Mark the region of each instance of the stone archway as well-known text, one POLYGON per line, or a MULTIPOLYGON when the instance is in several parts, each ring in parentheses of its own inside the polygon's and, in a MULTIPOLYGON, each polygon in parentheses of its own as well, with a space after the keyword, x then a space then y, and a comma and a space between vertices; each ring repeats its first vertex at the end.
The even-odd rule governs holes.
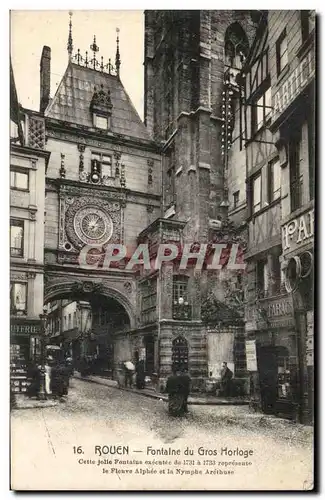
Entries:
POLYGON ((100 281, 94 281, 87 279, 83 280, 75 280, 67 281, 61 280, 54 283, 50 281, 45 285, 44 294, 44 302, 45 304, 59 297, 65 297, 77 294, 88 294, 95 293, 114 299, 122 305, 129 317, 130 323, 130 329, 134 329, 136 326, 136 315, 133 307, 129 299, 120 291, 100 281))

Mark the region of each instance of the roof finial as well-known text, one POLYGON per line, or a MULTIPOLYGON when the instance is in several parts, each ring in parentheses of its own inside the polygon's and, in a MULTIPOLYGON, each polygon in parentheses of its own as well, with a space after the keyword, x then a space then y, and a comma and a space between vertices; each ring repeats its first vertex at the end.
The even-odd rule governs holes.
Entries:
POLYGON ((120 71, 121 62, 120 58, 119 45, 119 28, 116 28, 117 37, 116 41, 117 45, 116 52, 115 65, 117 77, 119 77, 120 71))
POLYGON ((69 55, 69 59, 73 58, 72 57, 73 49, 72 29, 72 16, 73 14, 70 10, 69 14, 70 18, 69 25, 69 34, 68 39, 67 50, 69 55))
POLYGON ((99 50, 99 47, 97 46, 96 39, 96 35, 94 35, 93 42, 92 46, 91 44, 90 47, 90 48, 93 52, 93 60, 92 58, 91 62, 93 66, 93 69, 96 69, 96 66, 99 65, 99 64, 96 59, 96 52, 100 51, 99 50))

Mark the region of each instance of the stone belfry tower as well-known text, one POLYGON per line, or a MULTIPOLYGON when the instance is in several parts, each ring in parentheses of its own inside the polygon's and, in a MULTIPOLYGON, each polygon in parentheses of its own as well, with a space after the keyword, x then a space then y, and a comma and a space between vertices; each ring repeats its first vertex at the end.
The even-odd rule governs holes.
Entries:
POLYGON ((145 123, 150 134, 155 140, 162 141, 164 154, 163 163, 163 208, 165 216, 187 222, 183 235, 185 239, 207 241, 209 228, 213 224, 217 227, 219 222, 227 217, 227 189, 225 175, 224 155, 222 155, 222 126, 223 122, 222 93, 224 89, 225 73, 233 67, 239 69, 247 55, 256 31, 256 25, 250 11, 178 11, 145 11, 145 123))

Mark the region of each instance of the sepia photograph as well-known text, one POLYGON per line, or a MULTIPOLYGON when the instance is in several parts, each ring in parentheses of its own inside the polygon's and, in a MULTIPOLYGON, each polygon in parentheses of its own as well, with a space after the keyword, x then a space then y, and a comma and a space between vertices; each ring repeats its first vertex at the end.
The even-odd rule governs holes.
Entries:
POLYGON ((10 364, 7 383, 10 387, 10 491, 315 491, 314 438, 314 222, 316 141, 316 10, 60 10, 10 10, 10 28, 10 364))

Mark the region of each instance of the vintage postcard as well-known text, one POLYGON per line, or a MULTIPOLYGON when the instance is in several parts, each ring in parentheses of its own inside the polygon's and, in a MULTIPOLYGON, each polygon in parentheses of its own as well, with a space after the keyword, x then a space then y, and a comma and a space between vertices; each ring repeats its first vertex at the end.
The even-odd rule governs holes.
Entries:
POLYGON ((117 10, 34 11, 12 10, 10 14, 10 369, 11 490, 118 490, 299 491, 315 489, 313 435, 314 411, 314 258, 316 15, 314 10, 117 10))

